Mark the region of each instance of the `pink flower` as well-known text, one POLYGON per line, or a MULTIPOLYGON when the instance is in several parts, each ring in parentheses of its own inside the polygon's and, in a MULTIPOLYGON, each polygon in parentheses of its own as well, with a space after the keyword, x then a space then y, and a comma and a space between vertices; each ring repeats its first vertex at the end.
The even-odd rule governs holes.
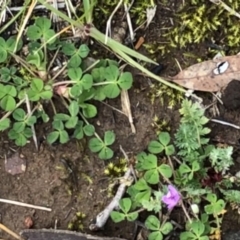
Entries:
POLYGON ((168 190, 167 194, 162 197, 162 202, 166 204, 168 209, 172 209, 177 205, 181 198, 180 194, 173 185, 168 185, 168 190))

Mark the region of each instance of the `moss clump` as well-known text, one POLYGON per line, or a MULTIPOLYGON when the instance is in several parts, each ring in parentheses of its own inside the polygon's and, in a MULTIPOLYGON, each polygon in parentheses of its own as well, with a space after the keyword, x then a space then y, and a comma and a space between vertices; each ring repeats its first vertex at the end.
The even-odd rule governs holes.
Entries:
POLYGON ((151 100, 151 103, 154 104, 155 100, 158 99, 160 100, 161 105, 163 105, 165 104, 171 109, 179 103, 183 98, 183 93, 182 93, 171 88, 165 85, 160 83, 159 85, 158 83, 152 85, 151 88, 149 95, 151 100), (168 101, 165 101, 166 100, 168 101))
POLYGON ((169 123, 170 125, 170 123, 169 119, 160 119, 156 114, 153 119, 152 126, 157 135, 158 135, 162 132, 164 131, 168 131, 168 133, 171 129, 169 123))
POLYGON ((171 54, 176 50, 180 49, 189 51, 196 49, 196 46, 204 46, 203 50, 207 48, 212 49, 208 52, 201 53, 201 50, 198 51, 200 56, 205 56, 209 53, 209 57, 213 57, 217 51, 229 51, 225 54, 235 54, 239 51, 240 43, 240 25, 239 18, 234 15, 234 11, 240 13, 240 4, 239 0, 228 0, 224 1, 233 11, 232 12, 227 11, 221 4, 217 5, 210 1, 202 0, 191 0, 187 1, 184 1, 184 4, 175 5, 175 9, 173 9, 174 14, 173 21, 173 26, 169 23, 161 29, 161 39, 143 46, 152 56, 159 55, 159 51, 163 55, 167 56, 167 53, 171 52, 171 54))
MULTIPOLYGON (((171 47, 179 47, 181 48, 193 43, 214 42, 221 45, 226 45, 234 49, 239 48, 240 44, 240 26, 239 19, 233 15, 233 12, 227 12, 221 4, 217 5, 209 1, 201 0, 192 0, 190 1, 185 1, 185 5, 181 5, 177 13, 175 21, 176 25, 174 27, 170 32, 165 34, 165 37, 169 38, 171 47)), ((235 11, 239 13, 240 7, 240 2, 237 0, 226 0, 225 3, 235 11)))
POLYGON ((84 213, 80 212, 76 212, 74 217, 72 219, 68 224, 68 229, 70 230, 79 231, 83 231, 84 228, 83 221, 85 219, 86 215, 84 213))
POLYGON ((118 162, 114 164, 115 163, 110 162, 106 167, 104 170, 105 175, 110 176, 108 177, 114 178, 123 176, 127 169, 127 163, 126 159, 122 158, 118 160, 118 162))

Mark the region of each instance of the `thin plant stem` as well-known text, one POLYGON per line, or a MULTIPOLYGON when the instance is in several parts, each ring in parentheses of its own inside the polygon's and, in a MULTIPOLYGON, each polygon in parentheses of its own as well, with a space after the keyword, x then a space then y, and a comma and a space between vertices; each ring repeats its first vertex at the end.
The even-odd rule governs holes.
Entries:
MULTIPOLYGON (((38 143, 36 133, 34 126, 34 125, 35 124, 31 125, 31 129, 33 134, 33 139, 35 146, 38 152, 38 143)), ((26 95, 25 93, 25 97, 26 101, 25 101, 27 109, 28 114, 29 118, 32 114, 30 103, 27 93, 26 95)))
MULTIPOLYGON (((24 19, 23 23, 18 32, 17 39, 16 37, 16 42, 14 52, 17 50, 17 46, 20 39, 22 35, 24 30, 25 30, 26 26, 27 23, 33 11, 33 10, 37 3, 37 0, 33 0, 29 8, 28 9, 27 15, 24 18, 24 19)), ((26 6, 22 7, 25 8, 26 8, 26 6)))
POLYGON ((65 85, 74 84, 78 82, 76 81, 68 80, 70 81, 63 81, 57 82, 52 85, 54 87, 61 85, 65 85))
POLYGON ((53 99, 50 99, 50 103, 52 107, 54 114, 55 116, 57 113, 57 112, 54 104, 52 100, 53 99))
MULTIPOLYGON (((65 66, 64 65, 60 71, 58 71, 58 73, 51 79, 54 80, 67 68, 67 63, 65 66)), ((63 84, 58 84, 55 86, 61 85, 63 84)), ((64 82, 64 81, 63 80, 63 82, 64 82)))
POLYGON ((50 208, 40 206, 29 204, 24 203, 17 201, 16 201, 5 199, 0 198, 0 202, 2 203, 6 203, 19 206, 31 208, 45 211, 52 211, 52 209, 50 208))
POLYGON ((180 204, 189 222, 192 223, 192 220, 189 215, 182 200, 181 199, 181 203, 180 204))
POLYGON ((0 223, 0 229, 7 233, 13 237, 19 240, 24 240, 22 237, 15 233, 4 225, 0 223))

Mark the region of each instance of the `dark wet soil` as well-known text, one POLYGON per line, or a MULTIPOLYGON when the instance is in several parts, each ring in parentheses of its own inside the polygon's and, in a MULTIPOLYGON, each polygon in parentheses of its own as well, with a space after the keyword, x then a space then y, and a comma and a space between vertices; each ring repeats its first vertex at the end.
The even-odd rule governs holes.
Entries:
MULTIPOLYGON (((18 148, 8 141, 5 135, 0 135, 0 144, 1 198, 19 201, 26 203, 48 207, 53 210, 49 212, 2 203, 0 208, 1 222, 15 232, 19 232, 26 227, 25 218, 31 217, 34 229, 49 228, 67 229, 70 222, 75 218, 76 212, 81 212, 87 215, 82 221, 83 229, 75 229, 90 233, 88 229, 89 224, 108 203, 112 199, 107 197, 107 189, 110 183, 109 179, 104 174, 104 168, 110 162, 100 160, 97 156, 89 152, 86 141, 72 141, 66 144, 50 146, 43 142, 38 152, 32 142, 22 149, 18 148), (5 157, 11 157, 16 151, 27 161, 27 167, 25 173, 13 176, 6 172, 4 164, 5 157), (74 173, 69 172, 64 164, 63 160, 68 162, 74 173)), ((168 119, 171 133, 177 129, 179 122, 178 104, 172 108, 168 108, 168 98, 165 98, 163 106, 158 98, 153 105, 148 94, 151 90, 149 80, 139 75, 134 76, 134 86, 129 92, 132 113, 137 134, 133 134, 127 117, 101 103, 96 103, 98 110, 98 116, 91 121, 97 128, 97 132, 101 135, 107 130, 113 130, 116 134, 116 141, 113 147, 115 154, 113 162, 122 156, 119 147, 121 146, 129 156, 133 156, 145 149, 150 140, 155 138, 156 134, 152 124, 155 115, 160 119, 168 119)), ((232 88, 228 87, 223 97, 224 105, 219 105, 220 115, 215 118, 239 125, 240 119, 240 113, 238 91, 239 83, 238 80, 232 88)), ((156 17, 146 33, 146 42, 150 44, 157 40, 160 45, 162 29, 171 25, 169 18, 170 10, 161 8, 161 4, 156 17)), ((239 146, 240 131, 228 126, 211 123, 211 138, 217 141, 233 145, 237 150, 239 146)), ((98 232, 98 236, 120 237, 132 240, 135 229, 134 224, 127 222, 115 224, 110 220, 102 231, 98 232)), ((177 71, 177 66, 174 57, 181 63, 187 64, 181 52, 177 50, 165 56, 154 56, 158 60, 168 67, 162 74, 165 76, 170 75, 177 71)), ((224 218, 223 231, 239 229, 238 215, 229 211, 224 218)), ((108 100, 106 103, 113 107, 121 110, 121 102, 120 98, 116 100, 108 100)), ((232 172, 240 171, 240 164, 237 151, 235 155, 236 163, 232 172)), ((211 94, 201 94, 205 104, 211 103, 211 94)), ((39 124, 36 132, 43 133, 46 126, 39 124)), ((197 54, 202 46, 196 46, 195 53, 197 54)), ((8 239, 2 232, 1 236, 8 239)), ((213 115, 208 111, 209 116, 213 115)), ((196 62, 192 61, 189 65, 196 62)))

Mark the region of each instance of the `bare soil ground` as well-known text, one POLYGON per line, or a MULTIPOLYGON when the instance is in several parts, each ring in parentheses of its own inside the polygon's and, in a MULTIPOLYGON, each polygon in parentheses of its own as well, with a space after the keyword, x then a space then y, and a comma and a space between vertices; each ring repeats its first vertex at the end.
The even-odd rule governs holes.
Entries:
MULTIPOLYGON (((72 141, 64 145, 49 146, 43 141, 39 151, 36 151, 33 142, 20 149, 15 147, 13 143, 8 142, 5 135, 1 135, 0 142, 0 163, 1 179, 0 188, 1 198, 19 201, 32 204, 46 206, 52 208, 51 213, 7 204, 1 204, 0 212, 1 216, 1 222, 17 233, 26 227, 24 221, 29 215, 33 221, 33 229, 50 228, 67 229, 68 225, 75 217, 76 212, 86 213, 86 218, 82 219, 83 232, 89 232, 88 227, 90 223, 96 216, 108 203, 111 199, 107 197, 107 191, 110 181, 104 174, 104 168, 108 163, 101 160, 95 155, 89 152, 86 141, 72 141), (27 161, 27 168, 25 173, 13 176, 6 172, 4 166, 5 156, 10 157, 13 153, 13 149, 27 161), (75 174, 75 178, 66 170, 61 159, 67 160, 75 174)), ((119 145, 132 157, 146 148, 149 141, 155 138, 156 134, 152 126, 153 119, 155 115, 162 119, 168 119, 171 132, 174 133, 179 123, 178 105, 169 110, 166 97, 164 106, 158 99, 152 105, 148 94, 151 90, 148 80, 141 76, 134 73, 134 86, 129 92, 132 112, 136 129, 136 134, 132 134, 128 119, 104 104, 97 103, 99 115, 93 121, 100 135, 106 130, 114 130, 118 139, 114 144, 115 157, 112 161, 116 161, 121 155, 119 145)), ((211 140, 229 144, 235 147, 235 160, 234 173, 240 170, 239 149, 240 131, 227 126, 211 123, 211 140)), ((161 29, 169 25, 169 9, 164 9, 160 7, 153 22, 146 33, 146 42, 150 44, 154 41, 161 42, 161 29)), ((100 236, 109 236, 122 237, 129 240, 133 240, 135 228, 134 224, 128 223, 114 224, 109 220, 104 230, 96 233, 100 236)), ((174 57, 176 57, 180 63, 184 63, 184 59, 179 49, 165 56, 158 56, 158 61, 167 66, 162 75, 172 75, 177 69, 174 57)), ((237 124, 240 122, 240 111, 237 105, 233 110, 229 105, 223 106, 219 105, 220 115, 216 118, 237 124)), ((238 215, 229 211, 222 226, 224 231, 239 229, 238 215)), ((106 102, 117 109, 121 109, 121 103, 119 99, 106 102)), ((39 138, 43 136, 46 126, 39 124, 37 130, 39 138)), ((206 104, 211 102, 211 94, 201 94, 206 104)), ((203 50, 202 54, 208 50, 201 45, 195 48, 195 54, 199 54, 199 49, 203 50)), ((233 89, 228 92, 227 97, 236 94, 233 89)), ((3 239, 9 238, 2 234, 3 239)), ((238 102, 237 97, 232 102, 238 102)))

